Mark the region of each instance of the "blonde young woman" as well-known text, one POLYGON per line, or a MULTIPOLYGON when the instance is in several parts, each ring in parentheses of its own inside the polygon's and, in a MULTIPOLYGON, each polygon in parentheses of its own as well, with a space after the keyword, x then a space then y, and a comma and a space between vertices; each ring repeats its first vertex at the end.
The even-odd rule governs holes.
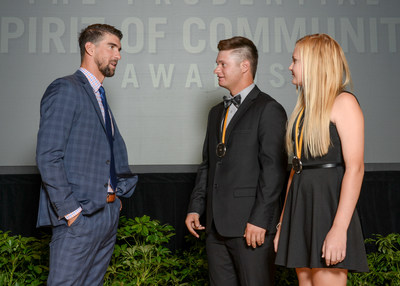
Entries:
POLYGON ((298 91, 298 101, 288 123, 286 142, 288 152, 293 158, 293 164, 284 206, 274 243, 277 253, 276 264, 296 269, 300 286, 317 285, 346 285, 348 271, 364 272, 368 269, 360 222, 355 208, 360 192, 364 171, 364 120, 360 106, 354 95, 346 91, 346 87, 351 83, 349 68, 343 52, 338 43, 325 33, 306 36, 297 41, 293 54, 293 61, 289 68, 293 76, 292 82, 298 91))

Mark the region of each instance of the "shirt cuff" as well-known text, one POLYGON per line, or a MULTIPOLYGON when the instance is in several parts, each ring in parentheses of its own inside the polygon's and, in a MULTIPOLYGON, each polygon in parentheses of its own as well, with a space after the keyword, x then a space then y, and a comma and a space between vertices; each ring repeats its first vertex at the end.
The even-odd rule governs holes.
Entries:
POLYGON ((70 219, 74 217, 79 214, 82 210, 82 209, 80 206, 79 208, 72 212, 66 215, 65 214, 65 219, 69 220, 70 219))

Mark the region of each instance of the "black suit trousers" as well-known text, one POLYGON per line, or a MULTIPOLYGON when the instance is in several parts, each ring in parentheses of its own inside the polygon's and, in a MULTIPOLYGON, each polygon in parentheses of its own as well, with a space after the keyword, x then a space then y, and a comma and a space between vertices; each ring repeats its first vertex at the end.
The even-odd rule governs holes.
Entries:
POLYGON ((222 236, 217 233, 213 226, 211 231, 207 234, 206 247, 208 257, 210 285, 215 286, 263 286, 274 285, 274 276, 276 267, 274 262, 275 260, 275 253, 273 249, 273 244, 274 234, 267 234, 263 245, 254 249, 247 245, 244 237, 227 238, 222 236))

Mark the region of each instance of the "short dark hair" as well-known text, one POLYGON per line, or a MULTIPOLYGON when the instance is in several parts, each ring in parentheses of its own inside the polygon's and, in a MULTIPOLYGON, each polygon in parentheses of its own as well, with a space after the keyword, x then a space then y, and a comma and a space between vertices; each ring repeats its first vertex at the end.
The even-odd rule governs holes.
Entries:
POLYGON ((240 56, 242 60, 246 59, 250 61, 252 74, 254 79, 255 77, 257 68, 258 60, 258 52, 256 47, 252 41, 244 37, 237 36, 229 39, 221 40, 218 45, 218 51, 234 50, 234 52, 240 56))
POLYGON ((79 39, 79 43, 81 58, 82 60, 85 54, 85 45, 88 41, 95 44, 102 39, 105 33, 107 33, 112 34, 116 36, 121 40, 123 36, 122 32, 116 28, 110 25, 104 24, 92 24, 87 27, 80 32, 79 39))

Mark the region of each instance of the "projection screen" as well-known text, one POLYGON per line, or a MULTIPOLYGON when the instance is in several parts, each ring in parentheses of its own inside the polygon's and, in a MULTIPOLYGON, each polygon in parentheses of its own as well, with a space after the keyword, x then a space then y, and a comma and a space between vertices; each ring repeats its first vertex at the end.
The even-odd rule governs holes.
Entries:
POLYGON ((400 99, 398 84, 400 77, 400 1, 396 0, 158 0, 18 0, 2 0, 0 4, 0 61, 2 65, 0 72, 1 89, 0 100, 0 168, 35 166, 36 137, 39 124, 40 100, 47 86, 56 78, 73 73, 79 68, 80 60, 77 38, 81 29, 91 23, 107 23, 121 29, 124 35, 122 42, 122 57, 115 76, 104 81, 111 107, 127 145, 130 164, 138 166, 168 166, 167 171, 174 166, 195 166, 200 163, 208 110, 220 101, 227 91, 219 87, 213 73, 219 40, 239 35, 251 38, 259 49, 259 61, 256 84, 284 106, 288 115, 292 112, 297 96, 288 70, 295 41, 306 34, 317 33, 328 33, 340 43, 346 54, 353 77, 354 91, 362 107, 365 118, 365 162, 371 164, 384 164, 399 167, 400 157, 399 115, 400 99))

